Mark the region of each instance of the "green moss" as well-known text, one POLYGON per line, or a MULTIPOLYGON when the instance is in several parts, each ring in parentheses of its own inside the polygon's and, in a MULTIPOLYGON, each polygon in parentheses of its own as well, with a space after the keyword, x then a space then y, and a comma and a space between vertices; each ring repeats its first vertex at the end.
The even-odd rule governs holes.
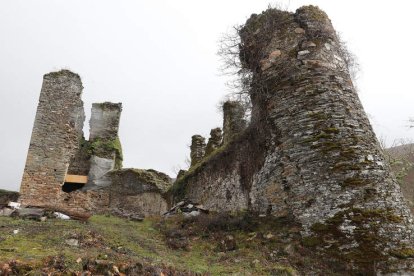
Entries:
POLYGON ((320 237, 316 236, 307 236, 309 237, 304 237, 302 240, 303 245, 307 247, 315 247, 323 244, 323 240, 320 237))
POLYGON ((135 175, 137 179, 137 181, 141 181, 144 183, 151 184, 153 185, 160 190, 160 191, 165 192, 171 187, 171 180, 169 176, 161 172, 159 172, 155 170, 150 169, 148 170, 132 168, 127 168, 129 169, 125 169, 115 170, 110 173, 113 175, 124 175, 128 173, 131 173, 135 175))
POLYGON ((105 158, 112 158, 113 153, 115 153, 115 169, 121 169, 122 167, 122 162, 123 158, 122 147, 119 139, 118 137, 113 140, 109 140, 97 138, 92 141, 93 142, 88 142, 89 149, 92 155, 94 155, 105 158))
POLYGON ((331 128, 327 128, 323 130, 325 133, 333 134, 337 134, 339 133, 339 129, 333 127, 331 128))
POLYGON ((412 248, 400 248, 402 249, 392 250, 390 251, 390 255, 401 259, 414 258, 414 249, 412 248))
POLYGON ((357 177, 352 177, 344 180, 342 184, 343 187, 354 187, 361 186, 365 185, 369 183, 367 179, 365 179, 357 177))
POLYGON ((328 225, 321 223, 316 223, 311 226, 311 230, 315 232, 324 231, 328 230, 329 229, 328 225))
POLYGON ((121 111, 121 105, 122 107, 121 103, 104 102, 102 103, 95 103, 92 105, 96 105, 100 107, 101 109, 106 110, 117 110, 121 111))
POLYGON ((313 112, 309 114, 310 117, 317 120, 327 120, 329 118, 328 115, 322 112, 313 112))
POLYGON ((325 12, 324 12, 316 6, 310 5, 306 6, 304 6, 298 9, 298 12, 304 13, 308 15, 309 19, 316 21, 323 22, 324 22, 329 19, 328 18, 328 17, 325 12))
POLYGON ((225 151, 225 150, 228 145, 222 145, 222 146, 216 149, 210 154, 209 155, 204 157, 200 162, 191 167, 179 178, 175 181, 171 188, 169 192, 173 195, 176 200, 180 200, 184 199, 186 192, 186 190, 187 180, 198 173, 208 162, 220 154, 225 151))

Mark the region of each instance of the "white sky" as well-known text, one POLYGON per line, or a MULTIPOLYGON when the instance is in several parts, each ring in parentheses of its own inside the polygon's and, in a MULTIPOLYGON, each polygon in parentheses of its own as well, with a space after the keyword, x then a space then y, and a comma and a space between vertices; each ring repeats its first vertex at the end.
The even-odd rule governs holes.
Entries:
MULTIPOLYGON (((259 13, 267 7, 269 1, 255 0, 215 0, 205 1, 183 0, 130 0, 0 0, 0 118, 1 128, 0 143, 0 188, 15 190, 19 188, 42 81, 43 74, 64 68, 70 69, 81 75, 85 89, 83 95, 85 110, 89 115, 92 102, 106 101, 123 102, 124 110, 121 118, 120 135, 124 150, 124 167, 151 168, 166 172, 175 178, 174 168, 185 167, 184 160, 189 154, 188 145, 193 134, 201 134, 208 138, 209 130, 222 124, 221 114, 217 110, 217 104, 228 92, 224 84, 226 80, 219 72, 220 61, 217 55, 217 42, 222 34, 238 23, 242 23, 253 13, 259 13)), ((414 61, 412 12, 414 4, 404 0, 386 1, 328 0, 320 1, 284 0, 278 3, 292 11, 305 4, 317 5, 327 12, 335 27, 358 58, 362 71, 358 80, 359 95, 378 135, 386 138, 389 145, 396 139, 414 139, 414 130, 407 129, 408 119, 414 116, 413 69, 414 61)), ((85 122, 88 129, 89 116, 85 122)))

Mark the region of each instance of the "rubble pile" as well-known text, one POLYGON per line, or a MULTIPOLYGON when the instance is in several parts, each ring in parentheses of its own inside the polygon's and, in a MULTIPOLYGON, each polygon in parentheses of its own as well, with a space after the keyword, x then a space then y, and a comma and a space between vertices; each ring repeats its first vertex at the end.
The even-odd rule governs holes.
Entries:
POLYGON ((208 214, 209 212, 208 210, 204 208, 201 204, 194 203, 188 200, 185 200, 178 203, 174 206, 167 212, 162 215, 166 216, 166 217, 175 215, 180 214, 181 214, 187 217, 196 216, 200 215, 201 213, 208 214))

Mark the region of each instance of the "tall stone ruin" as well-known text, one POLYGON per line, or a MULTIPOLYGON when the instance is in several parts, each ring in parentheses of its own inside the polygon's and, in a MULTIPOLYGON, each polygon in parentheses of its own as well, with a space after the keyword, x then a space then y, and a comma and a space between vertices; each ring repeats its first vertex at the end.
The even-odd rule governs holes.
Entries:
MULTIPOLYGON (((122 166, 122 153, 118 135, 119 120, 121 111, 121 104, 106 103, 100 104, 93 104, 91 122, 91 137, 89 141, 85 140, 83 133, 83 124, 85 117, 81 97, 83 87, 79 76, 67 70, 46 74, 44 78, 24 171, 20 191, 20 200, 23 205, 38 206, 77 212, 96 209, 109 205, 109 193, 102 191, 79 192, 89 185, 93 186, 106 173, 115 168, 122 166)), ((105 184, 109 185, 107 178, 105 184)))
POLYGON ((191 163, 191 167, 195 165, 201 161, 205 155, 205 151, 206 147, 205 138, 200 135, 193 135, 192 138, 192 142, 190 148, 191 152, 190 153, 191 163))
POLYGON ((226 144, 238 135, 243 132, 247 125, 245 118, 245 109, 241 103, 237 101, 226 101, 223 105, 223 143, 226 144))
POLYGON ((205 154, 207 156, 214 152, 217 149, 222 145, 223 139, 222 130, 219 128, 215 128, 210 131, 210 137, 207 144, 205 154))
POLYGON ((45 74, 30 144, 20 192, 20 202, 24 205, 46 208, 72 214, 99 213, 110 213, 123 216, 136 216, 159 215, 168 210, 166 194, 172 180, 166 175, 154 170, 122 169, 122 150, 118 134, 122 103, 93 103, 90 122, 90 135, 89 140, 85 140, 82 129, 85 117, 81 97, 83 87, 79 76, 67 70, 45 74))
POLYGON ((398 184, 389 167, 352 83, 347 65, 348 57, 335 32, 327 15, 315 6, 304 6, 294 13, 270 9, 258 15, 252 15, 241 30, 240 58, 244 67, 252 72, 253 78, 251 86, 252 116, 250 126, 238 137, 226 145, 211 161, 207 161, 195 171, 182 177, 176 184, 182 186, 183 195, 176 194, 177 199, 184 196, 213 210, 231 211, 248 209, 266 215, 290 218, 300 225, 304 245, 314 248, 316 253, 335 263, 339 271, 367 275, 397 272, 407 275, 414 272, 413 217, 403 198, 398 184))
POLYGON ((43 79, 43 83, 33 129, 28 153, 20 190, 21 196, 21 202, 26 205, 32 205, 47 204, 54 205, 63 193, 62 188, 71 159, 79 147, 79 142, 82 138, 82 130, 85 117, 81 97, 83 87, 79 76, 67 70, 46 74, 43 79))

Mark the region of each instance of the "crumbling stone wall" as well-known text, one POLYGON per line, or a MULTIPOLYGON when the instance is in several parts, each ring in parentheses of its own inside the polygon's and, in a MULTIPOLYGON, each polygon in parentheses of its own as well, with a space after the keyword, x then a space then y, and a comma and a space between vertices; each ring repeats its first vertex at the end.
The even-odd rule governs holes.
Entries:
POLYGON ((205 152, 206 157, 207 156, 209 155, 219 148, 222 144, 223 137, 222 132, 223 131, 219 128, 215 128, 210 131, 210 137, 207 144, 205 152))
POLYGON ((122 170, 112 171, 109 175, 112 183, 108 187, 110 199, 108 208, 110 212, 118 212, 128 214, 136 214, 144 216, 159 215, 165 213, 168 209, 168 205, 165 194, 171 185, 171 179, 165 174, 152 170, 128 169, 124 169, 122 170))
MULTIPOLYGON (((83 123, 85 118, 81 96, 83 88, 80 77, 76 74, 67 70, 45 74, 34 124, 20 191, 20 200, 23 205, 28 205, 52 208, 74 212, 80 212, 96 210, 100 210, 109 205, 109 193, 97 190, 79 191, 67 193, 62 190, 66 174, 88 175, 89 171, 91 154, 98 152, 104 152, 109 147, 115 159, 115 148, 120 149, 120 145, 113 147, 113 143, 102 143, 96 137, 93 144, 83 138, 83 123)), ((94 121, 99 127, 93 128, 93 136, 101 135, 105 138, 117 134, 113 127, 119 123, 120 104, 114 104, 117 111, 117 117, 104 115, 103 124, 95 117, 94 121), (110 126, 106 133, 101 127, 108 125, 110 126), (111 122, 108 117, 112 118, 111 122)), ((105 108, 108 106, 113 107, 109 104, 105 104, 105 108)))
POLYGON ((67 70, 62 70, 44 75, 43 83, 33 129, 21 186, 20 190, 21 196, 20 201, 26 205, 41 205, 47 202, 51 205, 55 205, 63 192, 61 189, 71 159, 75 154, 79 146, 79 142, 82 138, 82 130, 84 118, 83 104, 81 97, 83 87, 79 76, 67 70))
POLYGON ((223 143, 225 144, 227 143, 238 135, 240 135, 246 127, 247 123, 245 119, 245 109, 241 102, 235 101, 226 101, 223 105, 223 113, 224 117, 223 124, 223 143))
POLYGON ((206 147, 205 138, 200 135, 193 135, 192 138, 192 142, 190 148, 191 152, 190 153, 191 162, 191 166, 193 166, 200 162, 203 158, 205 155, 205 151, 206 147))
POLYGON ((293 13, 269 9, 259 15, 252 15, 240 31, 241 41, 241 57, 243 65, 253 73, 251 96, 253 106, 251 125, 244 135, 199 166, 197 171, 188 173, 174 184, 176 195, 187 197, 215 210, 238 210, 247 208, 264 214, 289 217, 302 225, 303 245, 313 247, 315 252, 335 262, 338 271, 369 275, 396 272, 403 273, 414 273, 413 218, 402 196, 399 186, 391 172, 350 79, 347 63, 349 58, 340 43, 327 15, 317 7, 305 6, 293 13), (235 203, 226 193, 238 197, 235 203))
POLYGON ((103 103, 93 103, 90 122, 90 134, 89 141, 92 153, 92 155, 97 156, 101 158, 112 159, 114 160, 114 168, 118 169, 122 168, 122 160, 123 160, 121 144, 118 135, 120 117, 122 110, 122 103, 115 103, 105 102, 103 103))

